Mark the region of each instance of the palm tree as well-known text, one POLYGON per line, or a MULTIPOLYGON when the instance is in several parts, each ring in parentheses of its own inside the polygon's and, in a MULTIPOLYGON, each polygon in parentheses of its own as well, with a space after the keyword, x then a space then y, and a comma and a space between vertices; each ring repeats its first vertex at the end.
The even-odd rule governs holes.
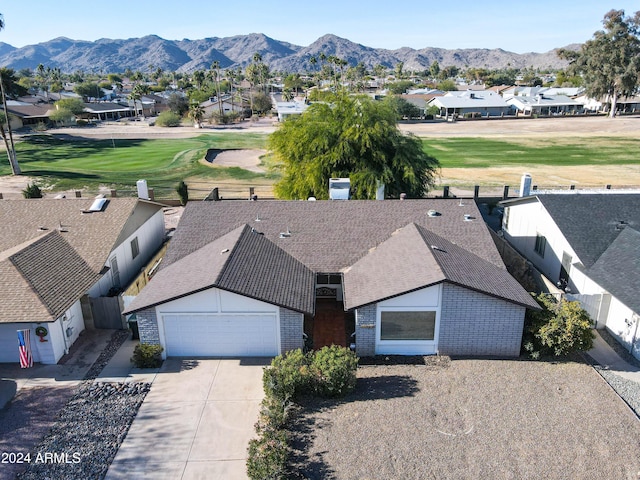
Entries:
POLYGON ((201 128, 201 123, 205 113, 204 109, 199 104, 195 103, 190 106, 188 114, 189 118, 193 121, 196 128, 201 128))
POLYGON ((221 95, 220 88, 220 66, 219 61, 214 61, 211 66, 212 73, 214 74, 214 80, 216 88, 216 94, 219 111, 220 118, 222 119, 223 115, 223 111, 221 95))
MULTIPOLYGON (((13 140, 10 119, 7 107, 7 103, 4 88, 4 82, 2 77, 0 74, 0 94, 4 109, 4 118, 0 120, 0 134, 3 138, 7 151, 8 158, 14 175, 21 175, 21 170, 16 158, 15 145, 13 140), (7 140, 7 136, 4 130, 4 124, 6 123, 9 136, 9 143, 7 140)), ((3 15, 0 13, 0 30, 3 30, 5 25, 3 15)))
POLYGON ((134 111, 136 112, 136 116, 138 115, 136 105, 136 100, 139 100, 141 108, 140 110, 142 118, 144 115, 144 109, 142 101, 143 96, 149 93, 150 89, 148 85, 140 83, 142 84, 136 84, 133 88, 129 97, 133 101, 134 107, 134 111))

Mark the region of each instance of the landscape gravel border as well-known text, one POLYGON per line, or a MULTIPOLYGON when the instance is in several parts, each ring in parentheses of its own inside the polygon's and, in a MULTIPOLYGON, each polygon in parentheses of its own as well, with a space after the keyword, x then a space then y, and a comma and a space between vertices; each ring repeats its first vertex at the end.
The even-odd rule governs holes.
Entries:
POLYGON ((115 331, 108 344, 86 374, 73 396, 57 415, 55 423, 43 439, 30 453, 30 462, 25 470, 16 476, 20 480, 65 479, 100 479, 104 478, 114 458, 152 384, 143 382, 119 383, 93 382, 131 333, 125 330, 115 331))

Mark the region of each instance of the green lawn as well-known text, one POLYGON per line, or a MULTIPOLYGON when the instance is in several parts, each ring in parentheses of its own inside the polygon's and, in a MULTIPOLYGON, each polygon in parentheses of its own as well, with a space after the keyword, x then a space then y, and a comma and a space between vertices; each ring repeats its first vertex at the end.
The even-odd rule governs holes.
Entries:
MULTIPOLYGON (((199 163, 209 149, 242 149, 265 148, 267 136, 259 134, 233 134, 221 133, 203 135, 190 139, 115 140, 58 139, 48 135, 39 135, 26 138, 17 145, 17 155, 23 174, 41 179, 42 185, 53 185, 57 189, 67 189, 105 185, 133 187, 139 178, 151 179, 156 186, 171 187, 184 178, 196 176, 206 178, 227 179, 231 178, 247 180, 266 176, 237 168, 213 168, 199 163)), ((0 175, 10 174, 9 165, 3 163, 0 167, 0 175)))
POLYGON ((439 159, 443 168, 479 168, 520 165, 577 166, 584 165, 619 165, 640 163, 640 140, 631 138, 609 137, 578 138, 570 137, 547 139, 532 137, 524 137, 520 139, 498 140, 472 137, 474 138, 452 138, 422 139, 425 151, 439 159))
MULTIPOLYGON (((199 163, 209 148, 234 149, 266 148, 268 135, 236 132, 207 134, 187 139, 119 140, 56 139, 50 135, 35 135, 22 140, 17 147, 18 159, 24 174, 37 178, 42 186, 51 185, 57 189, 94 188, 100 185, 131 189, 138 179, 145 178, 153 182, 154 186, 165 189, 173 188, 178 181, 187 178, 196 178, 222 180, 269 180, 275 178, 273 174, 259 174, 236 168, 210 167, 199 163)), ((537 137, 524 137, 505 140, 478 138, 422 138, 425 151, 439 159, 443 168, 482 168, 498 166, 529 165, 563 166, 633 164, 640 163, 640 140, 631 138, 607 137, 584 138, 568 137, 548 139, 537 137)), ((8 162, 1 162, 0 175, 10 174, 8 162)), ((264 164, 274 163, 267 155, 264 164)))

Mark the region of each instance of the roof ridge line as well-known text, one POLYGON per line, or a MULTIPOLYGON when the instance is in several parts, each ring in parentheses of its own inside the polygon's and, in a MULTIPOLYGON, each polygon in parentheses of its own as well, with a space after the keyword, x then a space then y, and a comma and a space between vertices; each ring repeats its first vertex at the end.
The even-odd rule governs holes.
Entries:
POLYGON ((215 279, 214 286, 218 287, 222 278, 223 278, 232 260, 237 249, 238 245, 242 239, 247 233, 247 231, 251 232, 251 227, 246 223, 244 223, 243 229, 239 236, 237 241, 233 245, 230 249, 223 266, 220 270, 218 274, 215 279))

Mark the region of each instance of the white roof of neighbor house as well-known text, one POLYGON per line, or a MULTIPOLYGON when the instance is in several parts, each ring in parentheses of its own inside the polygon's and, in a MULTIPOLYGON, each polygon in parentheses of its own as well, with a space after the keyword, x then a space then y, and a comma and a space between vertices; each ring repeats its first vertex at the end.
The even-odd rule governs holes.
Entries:
POLYGON ((303 102, 276 102, 276 108, 278 115, 285 114, 301 114, 306 111, 309 105, 303 102))
POLYGON ((542 87, 538 86, 534 87, 526 86, 514 86, 508 89, 507 89, 502 92, 503 96, 507 97, 518 96, 534 96, 540 93, 546 92, 550 88, 546 87, 542 87))
POLYGON ((406 95, 444 95, 445 93, 444 91, 436 89, 426 88, 420 88, 418 89, 413 89, 407 90, 406 95))
POLYGON ((447 108, 480 108, 497 107, 508 108, 509 106, 503 98, 495 92, 483 90, 485 91, 473 91, 449 92, 443 96, 434 98, 428 103, 447 108))
POLYGON ((536 105, 551 106, 563 106, 561 105, 580 106, 584 103, 572 99, 564 95, 547 96, 546 94, 545 95, 527 96, 521 96, 511 97, 505 101, 509 104, 514 105, 522 108, 529 107, 536 105))
POLYGON ((569 97, 575 97, 583 94, 585 90, 584 87, 552 87, 544 90, 544 95, 554 96, 555 95, 565 95, 569 97))

